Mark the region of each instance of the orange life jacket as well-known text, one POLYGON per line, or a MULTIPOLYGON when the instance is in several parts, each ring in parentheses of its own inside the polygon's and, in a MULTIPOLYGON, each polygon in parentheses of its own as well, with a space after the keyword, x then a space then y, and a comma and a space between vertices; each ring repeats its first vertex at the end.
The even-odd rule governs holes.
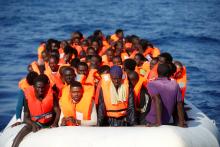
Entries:
POLYGON ((143 54, 145 57, 149 54, 151 57, 156 57, 160 55, 160 50, 158 48, 154 47, 153 48, 149 47, 150 48, 147 48, 143 54))
POLYGON ((92 101, 94 94, 94 86, 87 85, 83 85, 83 95, 79 103, 75 104, 72 101, 70 93, 70 86, 66 86, 63 90, 63 92, 62 97, 61 97, 59 102, 62 113, 63 111, 64 117, 68 117, 72 116, 74 118, 78 120, 90 120, 91 118, 92 105, 92 101), (81 115, 78 115, 79 114, 81 115))
POLYGON ((138 67, 139 66, 136 66, 135 71, 140 75, 145 76, 149 74, 150 70, 150 63, 146 61, 146 62, 143 63, 142 66, 138 67))
POLYGON ((117 42, 119 39, 117 35, 116 34, 112 34, 114 35, 111 35, 111 40, 114 40, 112 41, 117 42))
POLYGON ((144 77, 140 75, 139 78, 138 82, 137 83, 134 88, 135 103, 135 107, 137 108, 137 107, 140 103, 140 91, 142 86, 145 86, 146 82, 146 78, 144 78, 144 77))
POLYGON ((24 91, 24 90, 30 86, 27 81, 26 78, 23 78, 23 79, 19 81, 18 86, 20 89, 24 91))
POLYGON ((125 49, 131 48, 132 47, 132 43, 128 42, 126 42, 125 45, 125 49))
POLYGON ((35 95, 35 91, 33 86, 30 86, 24 91, 30 113, 31 119, 32 121, 39 122, 43 124, 50 122, 52 120, 53 102, 53 92, 51 88, 48 91, 45 97, 42 101, 38 100, 35 95))
POLYGON ((45 49, 46 48, 46 44, 45 43, 41 44, 38 48, 38 59, 43 59, 41 53, 42 55, 42 53, 45 49))
POLYGON ((40 69, 39 71, 38 63, 35 61, 34 60, 31 64, 31 66, 34 72, 38 72, 36 73, 40 74, 40 69))
POLYGON ((113 67, 113 62, 108 61, 107 56, 108 55, 103 55, 102 58, 102 65, 107 65, 111 67, 112 65, 113 67))
POLYGON ((123 83, 124 85, 125 83, 126 89, 126 101, 122 102, 118 102, 118 104, 112 104, 111 101, 111 96, 110 98, 111 94, 108 92, 110 92, 111 80, 106 78, 101 81, 101 86, 103 94, 104 101, 106 109, 107 115, 109 117, 119 118, 120 117, 125 116, 127 111, 128 103, 129 88, 128 81, 124 80, 123 83))
POLYGON ((186 71, 186 67, 184 65, 183 70, 181 77, 177 79, 175 79, 178 84, 179 84, 181 90, 182 98, 183 102, 184 100, 184 99, 186 91, 187 77, 186 71))
POLYGON ((126 52, 122 52, 121 55, 122 61, 124 61, 124 60, 129 58, 129 56, 126 52))
POLYGON ((158 76, 157 70, 158 68, 158 64, 157 64, 152 68, 154 69, 150 70, 149 74, 147 76, 148 81, 150 81, 155 80, 158 76))

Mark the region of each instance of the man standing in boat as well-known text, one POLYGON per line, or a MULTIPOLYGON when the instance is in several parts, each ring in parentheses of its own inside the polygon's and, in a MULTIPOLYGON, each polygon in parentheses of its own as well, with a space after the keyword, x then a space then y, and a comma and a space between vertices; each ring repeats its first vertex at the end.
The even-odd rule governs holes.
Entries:
POLYGON ((102 80, 101 81, 101 88, 97 90, 99 90, 98 99, 99 99, 98 108, 98 125, 101 126, 123 126, 134 125, 135 123, 135 118, 134 99, 134 95, 132 87, 129 87, 129 84, 127 80, 128 79, 122 80, 122 76, 123 74, 122 69, 118 66, 112 66, 110 70, 110 78, 106 78, 102 80))

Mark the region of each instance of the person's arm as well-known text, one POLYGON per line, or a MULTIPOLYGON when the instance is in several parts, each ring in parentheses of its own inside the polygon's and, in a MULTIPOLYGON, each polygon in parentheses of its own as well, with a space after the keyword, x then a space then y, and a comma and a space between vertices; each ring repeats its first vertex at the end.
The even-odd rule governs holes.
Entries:
POLYGON ((178 84, 177 85, 177 107, 178 121, 178 125, 181 127, 187 127, 184 117, 184 110, 182 98, 181 90, 178 84))
POLYGON ((93 126, 97 125, 97 113, 94 100, 92 100, 92 110, 90 116, 91 114, 91 120, 82 120, 81 123, 82 126, 93 126))
POLYGON ((136 123, 135 107, 134 96, 133 88, 129 88, 129 93, 128 102, 128 106, 126 119, 128 123, 129 126, 135 125, 136 123))
POLYGON ((99 98, 97 112, 98 124, 96 125, 101 126, 105 126, 106 124, 105 125, 106 121, 105 123, 106 117, 106 107, 105 107, 103 95, 102 88, 100 88, 99 94, 99 98))
POLYGON ((156 124, 154 125, 159 126, 161 125, 162 108, 162 105, 160 95, 158 94, 154 96, 153 95, 152 99, 154 102, 156 107, 155 111, 156 109, 156 124))
POLYGON ((52 123, 51 127, 58 127, 58 123, 60 118, 60 115, 61 111, 58 104, 58 100, 56 96, 54 95, 53 103, 54 105, 53 109, 54 109, 55 114, 55 118, 53 124, 52 123))

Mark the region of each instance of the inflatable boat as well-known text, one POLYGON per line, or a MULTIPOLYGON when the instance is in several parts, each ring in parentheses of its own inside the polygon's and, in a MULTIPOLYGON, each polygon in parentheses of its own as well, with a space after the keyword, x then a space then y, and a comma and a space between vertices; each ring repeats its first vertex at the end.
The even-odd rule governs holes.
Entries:
MULTIPOLYGON (((187 122, 188 128, 182 128, 175 126, 168 126, 166 125, 158 127, 147 127, 143 126, 131 127, 70 127, 61 127, 50 129, 43 129, 35 133, 31 133, 26 136, 21 143, 19 147, 82 147, 119 147, 117 146, 126 147, 219 147, 219 133, 214 121, 209 119, 208 117, 192 104, 188 101, 186 101, 186 106, 191 109, 187 111, 188 116, 193 119, 187 122)), ((12 128, 10 127, 15 121, 15 115, 0 135, 0 147, 11 147, 13 140, 19 131, 24 125, 20 125, 12 128)))

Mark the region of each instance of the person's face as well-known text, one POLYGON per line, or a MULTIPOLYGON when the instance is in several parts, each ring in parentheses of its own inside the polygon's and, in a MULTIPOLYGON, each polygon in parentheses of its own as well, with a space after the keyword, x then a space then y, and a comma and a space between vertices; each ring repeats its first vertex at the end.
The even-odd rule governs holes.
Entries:
POLYGON ((74 81, 76 76, 74 72, 74 70, 64 70, 63 75, 64 80, 68 85, 72 82, 70 81, 74 81))
POLYGON ((122 76, 114 75, 110 75, 112 81, 116 89, 120 87, 122 80, 122 76))
POLYGON ((124 36, 123 32, 121 32, 117 34, 117 37, 120 39, 122 39, 124 36))
POLYGON ((49 65, 51 69, 53 72, 57 72, 59 68, 58 61, 57 62, 55 58, 50 58, 49 61, 49 65))
POLYGON ((98 42, 94 41, 93 41, 91 45, 91 47, 92 47, 96 50, 100 49, 99 48, 98 42))
POLYGON ((139 66, 140 66, 142 62, 141 61, 140 57, 139 56, 135 56, 134 59, 138 67, 139 66))
POLYGON ((96 57, 92 57, 91 60, 91 65, 97 67, 101 66, 100 65, 99 59, 96 57))
POLYGON ((57 50, 58 48, 56 44, 56 43, 53 42, 51 45, 51 49, 53 50, 57 50))
POLYGON ((48 85, 47 85, 40 81, 36 82, 34 85, 35 95, 39 98, 44 98, 48 89, 48 85))
POLYGON ((150 69, 151 71, 156 64, 157 64, 157 60, 151 60, 150 65, 150 69))
POLYGON ((88 49, 87 51, 87 55, 95 55, 96 54, 95 50, 91 49, 88 49))
POLYGON ((174 73, 174 78, 178 79, 179 78, 181 77, 183 72, 183 68, 177 65, 176 64, 176 69, 177 67, 175 74, 174 73))
POLYGON ((88 68, 85 66, 79 65, 77 69, 77 73, 80 74, 87 75, 88 73, 88 68))
POLYGON ((116 65, 121 66, 122 64, 122 60, 119 58, 113 58, 113 65, 116 65))
POLYGON ((107 51, 106 53, 108 61, 111 62, 113 58, 114 54, 113 51, 107 51))
POLYGON ((42 57, 44 62, 48 62, 49 58, 48 54, 46 52, 42 52, 42 57))
POLYGON ((73 103, 77 103, 80 102, 81 99, 83 95, 83 89, 80 87, 71 87, 70 90, 71 96, 73 103))
POLYGON ((68 44, 64 41, 62 41, 60 45, 60 48, 64 49, 67 45, 68 44))
POLYGON ((74 44, 77 45, 81 44, 80 43, 80 42, 79 38, 75 38, 74 40, 74 44))
POLYGON ((158 63, 161 64, 165 64, 166 62, 166 58, 164 57, 159 57, 159 59, 158 63))

